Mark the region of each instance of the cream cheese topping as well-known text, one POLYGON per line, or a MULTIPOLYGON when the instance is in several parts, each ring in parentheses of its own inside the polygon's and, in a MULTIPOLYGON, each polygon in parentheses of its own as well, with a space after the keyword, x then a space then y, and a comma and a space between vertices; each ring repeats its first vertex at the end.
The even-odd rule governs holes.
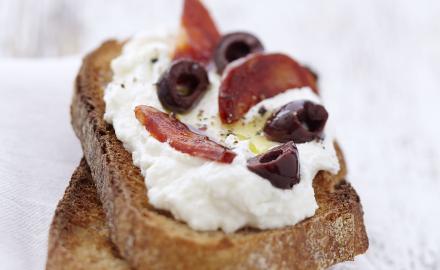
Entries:
POLYGON ((173 37, 164 35, 153 36, 143 35, 134 38, 125 45, 120 56, 114 59, 111 65, 114 74, 113 81, 105 88, 104 99, 106 105, 105 120, 113 126, 117 137, 132 155, 134 165, 141 169, 148 191, 149 202, 156 208, 170 211, 175 218, 183 221, 196 230, 221 230, 230 233, 247 226, 263 229, 276 228, 295 224, 305 218, 312 216, 317 208, 312 182, 318 171, 323 170, 336 174, 339 170, 339 164, 333 144, 333 139, 326 128, 325 138, 321 141, 314 141, 297 145, 300 165, 300 182, 291 189, 285 190, 276 188, 267 180, 249 171, 246 166, 246 159, 279 144, 267 140, 257 132, 265 120, 257 111, 263 106, 267 110, 266 117, 272 112, 289 101, 306 99, 320 104, 320 100, 309 88, 291 89, 271 98, 264 100, 250 109, 241 122, 233 126, 222 126, 218 114, 218 94, 221 78, 213 71, 209 72, 210 86, 198 104, 187 114, 177 116, 183 122, 202 129, 212 139, 231 148, 237 155, 232 164, 224 164, 188 155, 175 150, 166 143, 162 143, 153 138, 135 118, 134 109, 137 105, 148 105, 164 111, 158 99, 155 84, 163 72, 169 67, 171 60, 169 55, 172 48, 173 37))

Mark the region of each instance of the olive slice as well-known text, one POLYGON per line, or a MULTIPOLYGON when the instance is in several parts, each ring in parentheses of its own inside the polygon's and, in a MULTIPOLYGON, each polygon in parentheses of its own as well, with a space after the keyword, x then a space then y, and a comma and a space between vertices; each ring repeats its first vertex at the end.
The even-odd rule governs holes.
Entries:
POLYGON ((268 180, 274 187, 282 189, 290 189, 296 184, 300 182, 300 173, 297 146, 292 142, 287 142, 285 144, 275 147, 264 153, 247 160, 247 166, 249 170, 268 180))
POLYGON ((214 60, 218 73, 222 73, 226 66, 231 62, 238 59, 246 56, 249 54, 263 51, 264 49, 262 43, 253 35, 249 33, 243 32, 233 32, 235 33, 230 33, 223 36, 218 44, 214 54, 214 60))
POLYGON ((188 60, 177 60, 171 64, 168 70, 164 72, 157 83, 158 97, 164 108, 177 113, 184 113, 193 107, 200 99, 202 95, 207 89, 209 85, 209 81, 207 73, 204 67, 199 63, 188 60))
POLYGON ((269 140, 280 142, 294 141, 296 143, 305 143, 320 138, 328 117, 328 113, 323 106, 310 101, 298 100, 289 103, 283 106, 274 113, 267 121, 263 129, 266 136, 269 140))

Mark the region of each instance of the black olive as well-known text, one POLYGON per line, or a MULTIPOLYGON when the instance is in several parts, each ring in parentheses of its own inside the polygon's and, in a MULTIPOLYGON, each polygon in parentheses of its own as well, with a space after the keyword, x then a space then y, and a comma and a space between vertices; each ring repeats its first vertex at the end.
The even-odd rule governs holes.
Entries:
POLYGON ((207 90, 209 83, 208 75, 204 67, 198 63, 188 60, 179 60, 172 63, 169 69, 164 72, 157 83, 158 96, 161 103, 165 108, 173 112, 182 113, 187 111, 194 106, 196 102, 200 99, 203 93, 207 90))
POLYGON ((270 181, 273 186, 282 189, 287 189, 291 188, 300 181, 300 173, 298 157, 298 151, 296 145, 292 142, 287 142, 285 144, 275 147, 264 153, 247 160, 247 166, 249 170, 270 181))
POLYGON ((310 101, 300 100, 291 102, 283 106, 274 113, 267 121, 263 130, 266 136, 270 140, 280 142, 294 141, 296 143, 302 143, 312 141, 312 140, 321 138, 322 132, 328 118, 328 113, 323 106, 310 101))
POLYGON ((218 73, 222 73, 225 67, 231 62, 237 59, 244 57, 249 54, 262 51, 264 50, 262 43, 253 35, 249 33, 243 32, 234 32, 223 36, 220 41, 216 48, 214 55, 214 61, 217 68, 218 73))

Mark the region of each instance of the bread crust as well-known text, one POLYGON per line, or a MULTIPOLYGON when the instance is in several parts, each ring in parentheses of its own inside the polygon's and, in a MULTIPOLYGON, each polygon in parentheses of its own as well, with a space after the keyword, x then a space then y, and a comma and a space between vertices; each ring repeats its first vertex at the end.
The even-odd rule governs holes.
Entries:
POLYGON ((88 269, 103 270, 109 269, 118 270, 126 270, 130 269, 128 264, 121 258, 116 248, 109 238, 109 232, 105 220, 105 215, 100 201, 97 195, 87 162, 83 159, 73 174, 69 185, 62 199, 58 204, 51 226, 49 234, 48 255, 46 266, 46 270, 65 269, 71 269, 84 270, 88 269))
POLYGON ((103 120, 104 109, 103 92, 106 84, 111 81, 112 75, 110 61, 121 53, 122 43, 112 40, 106 42, 93 52, 85 57, 77 78, 71 108, 72 125, 81 143, 107 217, 111 238, 128 262, 138 269, 323 269, 338 262, 352 259, 355 255, 365 252, 368 247, 368 241, 363 223, 363 212, 358 196, 348 183, 343 180, 346 174, 345 164, 339 146, 337 150, 341 165, 341 170, 336 176, 322 171, 314 179, 314 187, 319 208, 313 216, 293 226, 272 230, 244 229, 233 234, 226 234, 222 232, 197 232, 173 218, 168 212, 157 210, 148 203, 147 192, 140 170, 133 165, 131 156, 116 137, 113 128, 103 120))

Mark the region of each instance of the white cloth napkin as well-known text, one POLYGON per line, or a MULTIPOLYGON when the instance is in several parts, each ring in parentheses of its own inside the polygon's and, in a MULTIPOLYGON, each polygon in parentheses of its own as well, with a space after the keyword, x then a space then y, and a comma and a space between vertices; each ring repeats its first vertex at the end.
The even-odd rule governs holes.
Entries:
POLYGON ((79 65, 79 59, 37 61, 27 60, 0 60, 0 67, 0 255, 0 269, 43 269, 46 261, 48 229, 57 203, 61 197, 73 171, 82 156, 81 148, 70 126, 69 107, 75 73, 79 65))

